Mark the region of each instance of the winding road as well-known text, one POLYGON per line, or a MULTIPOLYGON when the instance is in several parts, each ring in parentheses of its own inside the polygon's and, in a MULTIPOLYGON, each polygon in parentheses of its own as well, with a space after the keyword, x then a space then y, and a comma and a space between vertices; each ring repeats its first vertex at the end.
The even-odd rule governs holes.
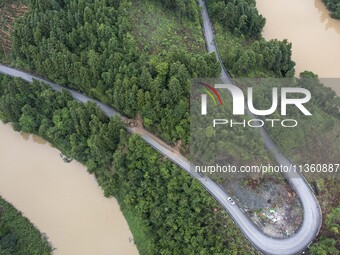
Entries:
MULTIPOLYGON (((286 239, 278 239, 267 236, 261 232, 236 204, 233 205, 227 201, 228 194, 223 190, 213 181, 190 170, 192 166, 191 162, 177 152, 171 147, 149 132, 142 128, 125 126, 130 133, 138 134, 150 145, 162 154, 167 157, 201 183, 205 188, 230 214, 236 223, 247 238, 261 253, 272 255, 291 255, 301 253, 314 240, 320 229, 322 221, 322 216, 319 204, 310 187, 303 177, 292 173, 286 173, 285 176, 301 200, 304 212, 303 222, 300 228, 294 236, 286 239)), ((41 81, 47 84, 54 90, 59 92, 63 89, 69 91, 75 100, 85 103, 88 102, 94 102, 109 116, 119 116, 124 119, 115 109, 83 94, 22 71, 12 68, 0 64, 0 73, 14 77, 18 77, 28 82, 35 80, 41 81)), ((233 82, 225 69, 217 51, 217 47, 214 41, 214 34, 205 3, 200 0, 201 11, 203 23, 203 27, 208 51, 215 53, 222 67, 222 80, 225 84, 233 82)), ((261 129, 261 135, 268 150, 272 153, 279 164, 286 165, 292 165, 291 161, 281 153, 278 147, 270 137, 265 129, 261 129)))
MULTIPOLYGON (((314 239, 317 235, 321 227, 322 221, 322 215, 320 206, 312 190, 307 182, 302 175, 292 172, 283 174, 299 197, 304 211, 303 223, 297 233, 292 237, 285 239, 276 239, 268 237, 258 230, 258 228, 253 225, 246 222, 243 216, 238 213, 234 214, 230 212, 232 216, 248 239, 257 249, 266 254, 274 255, 297 254, 301 253, 314 239)), ((200 0, 201 13, 203 22, 203 29, 206 41, 208 52, 214 52, 222 68, 222 72, 221 76, 222 82, 227 84, 233 82, 225 68, 219 55, 217 46, 215 43, 213 30, 206 5, 204 1, 200 0)), ((261 128, 260 131, 262 138, 266 147, 273 155, 279 165, 290 166, 294 164, 288 158, 283 155, 278 147, 264 128, 261 128)))

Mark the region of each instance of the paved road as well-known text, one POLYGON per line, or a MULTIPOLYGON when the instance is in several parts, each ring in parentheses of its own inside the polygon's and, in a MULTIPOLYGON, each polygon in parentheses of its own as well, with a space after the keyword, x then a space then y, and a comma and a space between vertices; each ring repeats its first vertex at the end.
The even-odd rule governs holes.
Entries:
MULTIPOLYGON (((304 211, 304 218, 302 226, 294 236, 287 239, 277 239, 271 238, 263 234, 240 209, 237 205, 230 204, 227 200, 228 194, 223 190, 214 182, 208 178, 202 177, 196 173, 189 170, 193 166, 189 161, 158 138, 143 129, 126 127, 129 132, 138 134, 150 145, 162 154, 166 156, 200 182, 210 194, 214 196, 219 202, 230 214, 243 233, 254 246, 264 254, 275 255, 288 255, 297 254, 303 251, 312 241, 317 234, 320 228, 322 219, 321 212, 318 202, 306 181, 302 178, 293 178, 290 173, 285 175, 301 200, 304 211)), ((13 77, 19 77, 31 83, 35 79, 45 83, 55 90, 59 92, 63 89, 68 90, 75 99, 81 102, 94 102, 109 116, 119 116, 123 118, 117 111, 110 107, 81 93, 63 87, 33 75, 0 64, 0 73, 6 74, 13 77)), ((200 5, 202 9, 203 24, 209 52, 215 52, 217 57, 221 63, 214 40, 214 35, 205 4, 200 0, 200 5)), ((279 164, 286 165, 292 164, 280 151, 263 128, 261 134, 266 146, 273 154, 279 164)), ((222 64, 222 79, 224 83, 232 83, 230 77, 222 64)))
MULTIPOLYGON (((150 145, 162 154, 166 156, 188 173, 202 183, 206 190, 210 192, 231 215, 242 231, 255 247, 265 254, 281 255, 290 254, 296 254, 304 249, 313 239, 319 229, 321 218, 321 214, 316 200, 313 194, 302 178, 289 179, 292 185, 301 199, 305 213, 303 225, 298 233, 294 236, 288 239, 281 240, 277 239, 273 239, 263 234, 249 219, 241 210, 237 205, 231 205, 227 200, 228 195, 215 183, 208 178, 203 178, 198 174, 190 170, 192 165, 187 159, 180 155, 169 146, 155 136, 143 129, 126 127, 129 132, 138 134, 150 145)), ((70 89, 65 88, 41 78, 26 73, 0 64, 0 73, 6 74, 13 77, 19 77, 29 82, 33 82, 33 79, 41 81, 47 84, 53 89, 59 92, 63 89, 68 90, 77 101, 84 102, 94 102, 109 116, 120 116, 118 112, 106 105, 85 95, 70 89)), ((263 131, 263 136, 268 147, 271 148, 278 161, 291 164, 279 151, 276 146, 267 135, 263 131)))
MULTIPOLYGON (((314 194, 306 180, 300 175, 296 173, 286 173, 285 176, 301 200, 304 212, 304 216, 302 225, 298 232, 292 237, 283 240, 277 239, 272 239, 261 233, 245 218, 243 214, 239 213, 239 209, 234 209, 229 211, 243 232, 254 246, 262 252, 266 254, 275 254, 279 255, 292 254, 297 254, 304 250, 313 240, 318 233, 322 223, 322 213, 318 202, 314 194)), ((201 13, 203 22, 203 28, 206 40, 207 48, 209 52, 215 52, 217 58, 222 68, 222 75, 221 75, 223 83, 233 83, 223 64, 219 55, 217 47, 214 40, 214 35, 211 23, 204 0, 200 0, 201 13)), ((277 145, 271 138, 266 130, 262 127, 261 131, 261 135, 266 147, 274 156, 278 164, 289 166, 293 163, 281 153, 277 145)), ((252 117, 257 118, 257 117, 252 115, 252 117)))

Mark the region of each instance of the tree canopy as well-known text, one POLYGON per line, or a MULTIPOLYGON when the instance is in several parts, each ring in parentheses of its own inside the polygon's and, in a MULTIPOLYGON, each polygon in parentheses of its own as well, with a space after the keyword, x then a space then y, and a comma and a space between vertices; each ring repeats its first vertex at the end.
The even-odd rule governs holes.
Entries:
POLYGON ((340 19, 340 2, 337 0, 323 0, 323 1, 327 7, 330 11, 330 13, 331 17, 336 19, 340 19))
POLYGON ((62 151, 66 156, 74 158, 86 165, 89 172, 94 173, 106 196, 116 195, 124 213, 128 219, 134 234, 135 241, 141 254, 248 254, 255 254, 248 244, 244 244, 244 237, 227 214, 203 187, 200 183, 150 147, 138 136, 130 136, 122 127, 120 120, 116 118, 108 119, 97 106, 92 103, 84 104, 74 101, 69 93, 65 92, 59 93, 36 81, 31 85, 19 79, 15 79, 0 75, 0 117, 3 121, 12 123, 15 129, 33 133, 40 135, 62 151))
POLYGON ((11 255, 32 254, 36 254, 47 255, 52 254, 52 249, 50 245, 44 236, 37 230, 33 224, 10 204, 4 200, 0 196, 0 255, 11 255))

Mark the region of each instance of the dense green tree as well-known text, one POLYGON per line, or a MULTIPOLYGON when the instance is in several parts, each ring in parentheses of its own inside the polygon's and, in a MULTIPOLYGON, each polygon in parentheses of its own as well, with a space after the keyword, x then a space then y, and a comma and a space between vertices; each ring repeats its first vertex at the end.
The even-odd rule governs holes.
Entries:
POLYGON ((224 211, 219 208, 211 197, 205 196, 205 192, 200 184, 169 161, 160 160, 160 155, 147 145, 137 136, 132 136, 122 146, 127 148, 126 154, 118 150, 114 157, 115 175, 120 190, 125 194, 124 206, 131 210, 135 210, 148 225, 148 230, 153 239, 153 243, 149 250, 142 251, 143 254, 232 254, 253 254, 246 247, 238 250, 237 246, 243 242, 237 235, 234 226, 229 226, 230 222, 224 211))
POLYGON ((323 0, 323 1, 327 7, 330 11, 331 13, 330 12, 331 17, 336 19, 340 19, 340 4, 339 0, 323 0))
MULTIPOLYGON (((249 254, 254 254, 253 250, 244 244, 244 238, 223 209, 217 203, 196 180, 168 160, 163 157, 136 135, 130 136, 123 129, 121 121, 116 118, 107 118, 94 103, 83 104, 73 101, 68 92, 57 93, 36 81, 31 85, 19 79, 10 78, 0 75, 0 116, 2 120, 9 121, 20 130, 25 130, 38 134, 49 141, 63 152, 66 156, 74 158, 85 164, 90 172, 94 173, 106 196, 116 195, 124 211, 128 216, 140 254, 249 254), (11 104, 10 113, 6 109, 11 104), (14 111, 16 115, 7 115, 14 111)), ((6 233, 2 234, 0 225, 0 253, 2 248, 12 254, 8 247, 15 247, 16 239, 6 233)), ((188 103, 182 99, 179 105, 188 103)), ((176 126, 176 130, 181 133, 180 126, 176 126)), ((40 252, 28 254, 46 254, 40 252)))
POLYGON ((0 254, 4 255, 37 254, 46 255, 52 254, 52 249, 46 239, 33 225, 33 224, 11 205, 4 200, 0 196, 0 254))
POLYGON ((265 24, 265 18, 261 15, 260 15, 255 7, 256 3, 254 0, 209 0, 208 2, 211 12, 215 18, 217 20, 226 28, 236 35, 244 34, 251 37, 257 38, 261 37, 261 33, 263 28, 265 24))
POLYGON ((186 17, 192 20, 194 20, 198 19, 199 11, 197 3, 195 0, 160 0, 159 2, 167 8, 171 9, 177 13, 179 17, 186 17))
MULTIPOLYGON (((115 1, 97 0, 85 1, 77 0, 71 2, 57 1, 43 4, 38 1, 31 1, 30 11, 16 23, 13 33, 13 54, 16 58, 16 62, 20 67, 35 70, 55 82, 80 90, 113 106, 131 118, 138 114, 147 128, 156 133, 169 142, 175 143, 179 140, 188 141, 189 127, 186 122, 180 121, 188 115, 188 105, 183 104, 183 100, 188 100, 190 80, 196 77, 215 77, 219 71, 219 67, 213 55, 205 54, 195 54, 173 47, 169 50, 152 57, 138 48, 135 39, 129 31, 130 27, 129 18, 127 11, 131 3, 127 1, 115 1), (177 111, 177 118, 173 118, 173 109, 182 109, 177 111), (161 93, 167 94, 167 101, 162 98, 161 93), (171 130, 164 127, 179 127, 171 130)), ((175 1, 161 1, 165 8, 177 9, 180 18, 191 17, 198 22, 198 6, 194 0, 187 1, 177 0, 175 1)))

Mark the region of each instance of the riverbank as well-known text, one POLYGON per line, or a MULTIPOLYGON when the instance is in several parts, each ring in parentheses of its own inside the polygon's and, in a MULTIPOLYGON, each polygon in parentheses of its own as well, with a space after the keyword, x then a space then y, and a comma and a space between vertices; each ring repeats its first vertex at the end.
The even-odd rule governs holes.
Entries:
MULTIPOLYGON (((256 0, 258 10, 266 19, 266 24, 262 34, 264 38, 268 40, 273 39, 288 39, 292 44, 292 57, 295 63, 296 77, 301 72, 306 70, 314 72, 321 78, 340 78, 340 20, 333 19, 329 16, 329 12, 321 0, 303 0, 299 1, 289 0, 284 1, 278 0, 256 0)), ((337 95, 340 95, 340 81, 335 82, 330 80, 326 84, 336 91, 337 95)))
POLYGON ((241 232, 218 202, 212 198, 200 183, 148 145, 137 135, 130 136, 123 128, 122 124, 118 118, 107 118, 103 112, 92 103, 83 104, 72 99, 71 95, 66 92, 57 93, 36 81, 30 84, 18 79, 0 75, 0 117, 6 120, 11 121, 16 130, 28 130, 49 140, 67 156, 83 162, 91 173, 95 175, 98 183, 102 188, 106 196, 117 196, 126 216, 128 211, 130 215, 127 219, 134 234, 135 242, 141 254, 181 254, 218 253, 225 254, 231 251, 243 255, 255 254, 249 243, 245 241, 241 232), (32 112, 27 116, 27 110, 32 112))
POLYGON ((77 162, 65 163, 60 156, 60 152, 38 136, 17 133, 13 131, 11 126, 0 123, 0 194, 14 205, 37 226, 39 230, 46 234, 55 250, 54 255, 75 254, 97 254, 108 255, 113 253, 122 254, 139 254, 133 243, 132 235, 115 198, 105 198, 93 175, 88 174, 84 166, 77 162))
POLYGON ((48 242, 46 236, 39 232, 33 224, 9 203, 0 196, 0 255, 21 254, 30 254, 49 255, 52 253, 52 249, 48 242))

